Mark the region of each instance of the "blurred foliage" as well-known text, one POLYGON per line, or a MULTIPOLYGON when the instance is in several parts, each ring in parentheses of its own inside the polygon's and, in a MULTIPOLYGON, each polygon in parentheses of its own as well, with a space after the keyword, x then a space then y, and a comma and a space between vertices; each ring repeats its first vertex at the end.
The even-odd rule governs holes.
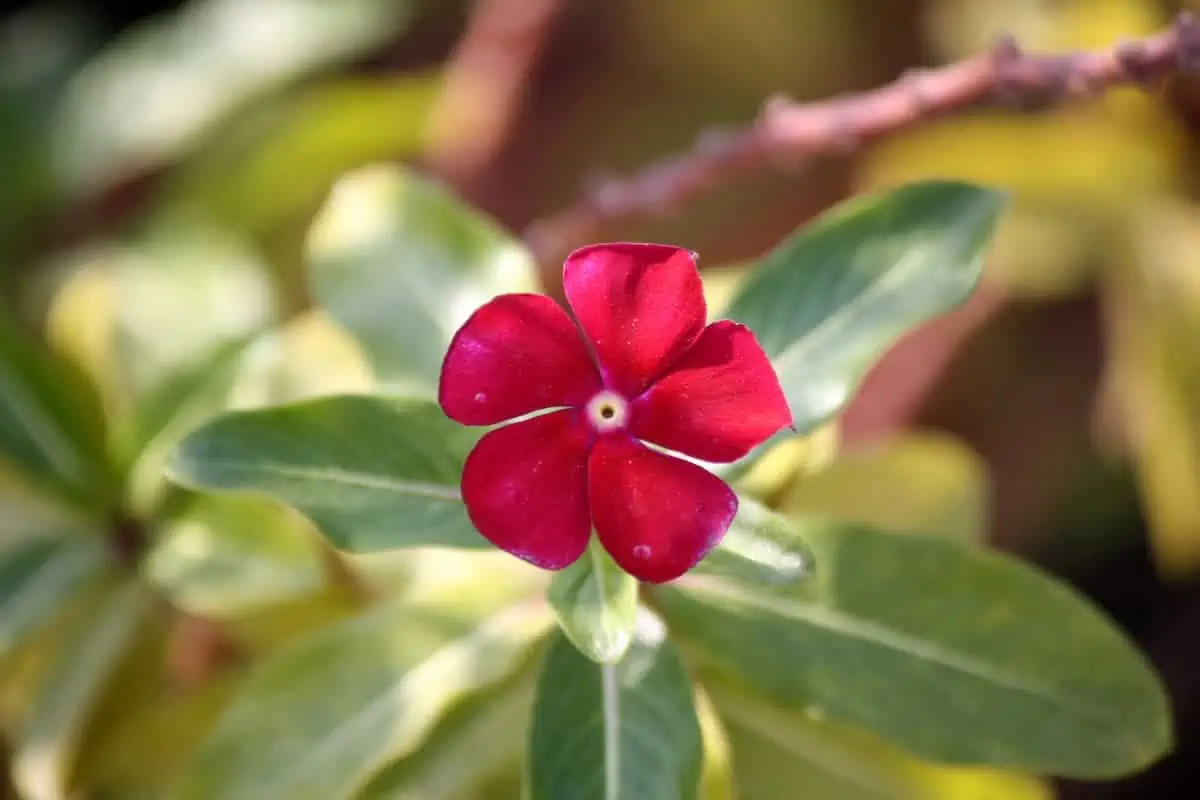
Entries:
MULTIPOLYGON (((1014 296, 1048 301, 1064 295, 1098 292, 1107 310, 1108 344, 1111 354, 1105 397, 1119 417, 1120 441, 1137 467, 1157 562, 1163 574, 1175 578, 1193 576, 1200 567, 1200 434, 1196 429, 1200 399, 1190 385, 1200 373, 1195 325, 1197 265, 1187 244, 1195 237, 1196 217, 1175 194, 1186 189, 1187 134, 1155 96, 1120 92, 1046 115, 1022 117, 991 111, 929 125, 882 145, 867 161, 860 180, 867 188, 934 173, 1011 188, 1017 203, 1001 228, 988 276, 1014 296)), ((1105 0, 1096 3, 1026 4, 1025 13, 1011 16, 984 2, 942 2, 933 4, 933 31, 945 57, 957 57, 976 49, 1003 25, 1030 48, 1058 49, 1103 46, 1122 36, 1146 35, 1166 25, 1170 17, 1152 4, 1130 0, 1105 0)))
MULTIPOLYGON (((398 544, 482 544, 458 509, 418 498, 398 508, 390 482, 407 479, 452 499, 462 456, 475 435, 428 414, 442 351, 464 316, 495 293, 536 288, 534 260, 513 236, 437 180, 376 163, 418 160, 431 148, 428 119, 443 98, 440 75, 464 5, 395 0, 191 0, 105 38, 95 12, 37 5, 0 23, 0 408, 0 734, 13 791, 30 800, 181 797, 478 798, 583 796, 613 780, 640 797, 1044 800, 1055 791, 1037 772, 1109 778, 1148 765, 1169 743, 1164 701, 1141 655, 1077 594, 985 547, 997 502, 1012 501, 989 481, 1015 480, 950 433, 910 432, 863 444, 832 418, 895 339, 966 296, 971 259, 1006 300, 1051 308, 1068 298, 1098 297, 1107 351, 1095 434, 1107 456, 1133 465, 1158 570, 1177 582, 1195 581, 1200 560, 1200 222, 1189 174, 1193 133, 1162 92, 1126 92, 1032 115, 992 109, 929 123, 844 163, 816 165, 807 176, 756 176, 673 218, 633 224, 620 237, 685 241, 703 252, 711 312, 750 321, 773 354, 806 351, 783 375, 806 435, 781 440, 735 473, 743 507, 727 541, 680 587, 643 593, 597 559, 552 579, 501 554, 398 544), (860 230, 821 221, 760 260, 720 261, 759 254, 849 189, 873 192, 926 179, 966 181, 1012 192, 985 265, 979 256, 996 213, 989 195, 912 195, 889 220, 917 257, 900 269, 869 203, 842 207, 840 221, 865 214, 860 230), (320 469, 350 465, 368 485, 334 493, 320 469), (165 479, 167 461, 183 484, 268 492, 211 495, 165 479), (612 730, 610 702, 625 712, 612 730)), ((1032 50, 1099 46, 1154 31, 1170 20, 1165 5, 1145 0, 906 0, 894 3, 674 1, 571 5, 508 146, 472 189, 510 227, 573 196, 583 171, 661 156, 707 125, 746 118, 774 90, 815 98, 888 79, 924 52, 937 62, 981 51, 1004 29, 1032 50)), ((1026 445, 1040 432, 988 417, 1026 445)))

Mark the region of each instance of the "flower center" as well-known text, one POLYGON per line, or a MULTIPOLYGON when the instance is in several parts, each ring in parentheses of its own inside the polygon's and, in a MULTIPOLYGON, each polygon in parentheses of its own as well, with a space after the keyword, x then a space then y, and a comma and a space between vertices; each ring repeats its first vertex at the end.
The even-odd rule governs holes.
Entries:
POLYGON ((596 431, 605 432, 620 429, 626 426, 628 419, 628 403, 622 396, 614 392, 606 390, 598 393, 587 403, 586 412, 590 423, 596 431))

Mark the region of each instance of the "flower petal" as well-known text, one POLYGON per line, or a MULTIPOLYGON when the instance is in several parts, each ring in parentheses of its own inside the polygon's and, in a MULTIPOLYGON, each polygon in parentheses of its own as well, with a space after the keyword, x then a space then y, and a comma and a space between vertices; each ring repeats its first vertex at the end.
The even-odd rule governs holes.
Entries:
POLYGON ((587 337, 594 344, 601 368, 610 386, 632 398, 639 394, 696 340, 704 326, 706 310, 699 274, 691 251, 671 246, 652 244, 618 243, 589 246, 572 252, 564 264, 564 288, 568 300, 587 337))
POLYGON ((448 417, 467 425, 489 425, 549 407, 582 405, 603 386, 579 331, 564 310, 548 297, 534 294, 508 294, 497 297, 475 311, 454 336, 443 363, 439 388, 439 402, 448 417))
POLYGON ((588 481, 591 512, 599 540, 620 567, 640 580, 657 584, 678 578, 699 561, 717 544, 731 523, 738 507, 736 495, 719 478, 694 464, 654 451, 625 435, 599 438, 589 456, 588 481))
POLYGON ((792 421, 787 402, 773 367, 751 331, 738 323, 720 321, 707 327, 697 341, 672 367, 671 371, 633 403, 631 431, 635 436, 705 461, 726 462, 738 459, 792 421))
POLYGON ((560 410, 489 431, 476 445, 465 462, 461 489, 469 517, 480 533, 499 548, 540 567, 552 570, 562 569, 577 560, 586 549, 591 530, 587 500, 587 452, 590 433, 576 410, 560 410))

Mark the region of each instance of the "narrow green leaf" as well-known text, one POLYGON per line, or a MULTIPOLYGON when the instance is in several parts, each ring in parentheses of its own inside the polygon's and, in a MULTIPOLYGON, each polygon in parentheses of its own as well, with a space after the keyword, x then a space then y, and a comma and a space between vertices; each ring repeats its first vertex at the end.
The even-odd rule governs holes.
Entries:
POLYGON ((220 344, 212 351, 202 356, 196 363, 188 364, 171 375, 148 396, 143 400, 136 433, 137 443, 143 447, 158 437, 182 415, 188 416, 192 407, 199 406, 202 412, 222 404, 224 391, 231 385, 235 370, 252 337, 245 336, 220 344))
POLYGON ((737 800, 733 770, 732 753, 728 735, 723 722, 718 715, 708 694, 704 689, 696 687, 695 697, 703 744, 703 764, 699 790, 699 800, 737 800))
POLYGON ((0 551, 0 662, 29 635, 46 623, 81 584, 104 569, 107 559, 101 541, 95 536, 76 535, 72 536, 35 537, 8 546, 0 551))
POLYGON ((944 538, 888 534, 853 527, 804 524, 805 539, 813 544, 820 568, 810 585, 758 586, 710 576, 690 576, 656 594, 657 605, 703 665, 778 703, 870 729, 924 758, 947 763, 999 765, 1039 773, 1095 778, 1119 775, 1144 767, 1170 747, 1171 733, 1167 702, 1158 680, 1140 653, 1104 616, 1073 591, 1009 557, 944 538))
POLYGON ((56 172, 71 193, 93 191, 124 175, 175 161, 202 140, 234 110, 260 100, 276 88, 367 53, 400 35, 416 4, 402 0, 342 0, 332 3, 309 0, 279 0, 250 4, 220 0, 193 0, 175 12, 151 16, 123 32, 81 70, 60 108, 52 142, 56 172), (128 109, 138 108, 138 125, 129 125, 128 109), (175 102, 186 97, 183 109, 175 102))
POLYGON ((588 660, 564 637, 558 637, 551 646, 541 675, 533 715, 529 754, 527 795, 530 800, 556 800, 567 796, 581 800, 692 800, 697 794, 701 772, 702 740, 689 676, 667 640, 663 623, 647 611, 641 610, 631 649, 618 665, 601 665, 588 660))
POLYGON ((339 182, 315 224, 309 246, 310 276, 319 302, 358 339, 368 355, 378 379, 391 387, 432 393, 436 387, 442 361, 453 333, 476 308, 499 293, 536 290, 535 262, 523 246, 494 223, 477 215, 438 185, 389 165, 361 169, 339 182))
POLYGON ((750 326, 773 362, 786 393, 798 432, 808 432, 842 408, 871 364, 905 332, 963 302, 980 279, 984 252, 1005 202, 1002 194, 966 184, 940 181, 911 184, 885 193, 846 202, 805 227, 775 249, 741 286, 724 315, 750 326))
POLYGON ((255 236, 276 233, 284 226, 299 220, 309 220, 337 180, 350 170, 378 161, 415 156, 425 143, 429 112, 441 92, 437 73, 406 72, 377 75, 338 76, 306 83, 230 118, 202 151, 181 165, 180 174, 167 189, 168 201, 199 205, 218 220, 255 236))
POLYGON ((17 471, 0 460, 0 506, 5 510, 0 517, 0 550, 33 537, 56 537, 83 527, 94 526, 94 521, 81 517, 78 510, 62 503, 61 499, 27 480, 17 471))
POLYGON ((509 795, 488 794, 490 783, 513 772, 519 781, 540 660, 531 657, 527 666, 504 683, 465 701, 449 713, 424 745, 408 757, 392 764, 378 775, 359 796, 357 800, 425 800, 429 798, 452 800, 482 800, 509 795))
POLYGON ((180 445, 169 468, 171 477, 182 484, 203 489, 249 491, 271 495, 305 513, 335 545, 354 552, 420 546, 483 548, 489 545, 470 523, 459 494, 459 481, 465 456, 479 433, 449 421, 434 402, 416 399, 361 396, 333 396, 273 408, 232 413, 216 418, 188 436, 180 445))
POLYGON ((523 664, 533 646, 550 624, 550 615, 541 604, 523 603, 482 618, 458 618, 436 604, 421 608, 394 604, 324 629, 271 659, 249 678, 234 703, 188 769, 174 798, 237 800, 277 797, 318 800, 354 796, 381 768, 421 747, 445 712, 462 697, 505 680, 523 664))
POLYGON ((142 400, 133 447, 136 458, 130 470, 129 483, 129 503, 132 509, 148 514, 162 498, 167 488, 163 472, 172 451, 186 432, 222 409, 237 377, 244 353, 250 337, 239 337, 217 346, 196 363, 182 367, 142 400))
POLYGON ((739 497, 738 511, 730 528, 719 544, 692 571, 696 574, 712 574, 726 576, 732 580, 754 584, 762 583, 769 584, 791 583, 808 580, 814 568, 814 556, 793 523, 755 500, 744 495, 739 497))
POLYGON ((585 555, 569 567, 554 574, 546 595, 567 638, 588 658, 598 663, 615 663, 620 661, 630 646, 637 614, 638 582, 619 568, 594 537, 585 555))
POLYGON ((9 461, 30 478, 52 489, 62 498, 88 509, 104 510, 116 502, 117 483, 107 456, 103 412, 94 386, 70 364, 29 341, 6 314, 0 311, 0 460, 9 461))
POLYGON ((140 622, 151 607, 151 597, 144 587, 132 580, 116 587, 106 586, 95 602, 93 612, 78 619, 75 631, 66 637, 48 676, 41 684, 15 751, 12 768, 14 781, 28 800, 65 800, 69 795, 68 779, 75 756, 75 749, 92 712, 118 664, 134 640, 140 622))

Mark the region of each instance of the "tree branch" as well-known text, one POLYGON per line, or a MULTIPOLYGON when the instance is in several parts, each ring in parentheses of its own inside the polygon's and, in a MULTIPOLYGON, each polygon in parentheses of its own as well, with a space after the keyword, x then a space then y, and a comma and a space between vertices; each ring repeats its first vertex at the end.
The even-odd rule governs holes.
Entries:
POLYGON ((701 133, 691 151, 657 162, 633 174, 601 180, 586 190, 576 204, 530 225, 524 238, 543 265, 560 261, 570 249, 588 241, 603 225, 625 218, 670 212, 740 174, 774 165, 794 169, 815 158, 850 153, 873 141, 948 113, 991 103, 1023 109, 1039 109, 1094 96, 1124 84, 1150 86, 1177 73, 1200 73, 1200 19, 1183 11, 1168 29, 1144 39, 1122 41, 1110 49, 1051 55, 1025 54, 1011 37, 1004 38, 991 52, 934 69, 909 71, 890 84, 868 91, 814 103, 796 104, 780 96, 769 100, 756 120, 744 129, 701 133))
POLYGON ((473 180, 507 143, 518 115, 528 80, 546 44, 554 23, 566 8, 563 0, 476 0, 466 29, 446 67, 443 90, 434 111, 431 123, 431 142, 427 160, 434 169, 461 184, 473 180))

